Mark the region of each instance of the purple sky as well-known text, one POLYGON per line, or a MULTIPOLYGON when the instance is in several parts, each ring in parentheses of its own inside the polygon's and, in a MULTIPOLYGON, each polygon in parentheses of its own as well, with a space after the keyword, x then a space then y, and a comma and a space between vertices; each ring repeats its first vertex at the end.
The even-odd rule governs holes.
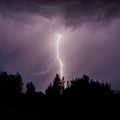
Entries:
POLYGON ((111 83, 113 89, 120 90, 120 46, 119 48, 120 42, 120 2, 117 0, 53 0, 0 0, 0 70, 8 71, 9 73, 13 73, 20 72, 22 75, 25 83, 31 81, 35 84, 38 90, 44 90, 53 79, 56 73, 59 73, 59 63, 57 62, 53 65, 50 72, 46 74, 42 75, 38 75, 33 73, 40 73, 48 68, 49 64, 50 64, 55 60, 56 56, 56 38, 55 34, 63 33, 63 37, 60 44, 60 55, 64 64, 64 72, 65 80, 70 80, 76 77, 79 77, 84 74, 90 75, 89 76, 94 79, 111 83))

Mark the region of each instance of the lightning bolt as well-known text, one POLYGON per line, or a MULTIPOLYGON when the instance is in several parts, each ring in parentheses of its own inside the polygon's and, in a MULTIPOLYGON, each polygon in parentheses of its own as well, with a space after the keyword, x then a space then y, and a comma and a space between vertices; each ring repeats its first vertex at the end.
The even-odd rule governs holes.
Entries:
POLYGON ((48 67, 48 69, 39 73, 32 73, 35 75, 43 75, 49 73, 52 67, 52 66, 56 63, 57 59, 60 65, 60 76, 62 80, 63 74, 63 63, 60 57, 59 47, 61 38, 62 38, 62 35, 58 34, 57 36, 58 36, 56 44, 56 58, 48 67))
POLYGON ((58 37, 56 45, 56 50, 57 48, 56 52, 57 50, 57 60, 59 61, 60 67, 60 76, 62 79, 63 75, 63 63, 60 57, 59 47, 60 41, 62 37, 63 36, 59 34, 58 37))
POLYGON ((49 63, 48 69, 43 71, 39 73, 32 73, 35 75, 43 75, 49 73, 56 61, 56 58, 50 65, 49 63))

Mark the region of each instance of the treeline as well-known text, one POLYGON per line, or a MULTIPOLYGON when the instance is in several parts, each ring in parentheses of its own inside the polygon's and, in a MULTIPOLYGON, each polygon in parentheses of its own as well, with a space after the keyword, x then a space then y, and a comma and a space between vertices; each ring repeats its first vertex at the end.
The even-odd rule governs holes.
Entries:
POLYGON ((52 83, 50 83, 50 84, 45 91, 45 93, 36 91, 36 89, 35 85, 31 82, 29 82, 25 85, 23 83, 21 75, 18 73, 14 75, 13 74, 9 74, 6 72, 0 72, 0 96, 18 96, 22 95, 33 96, 40 96, 44 97, 46 96, 50 97, 69 96, 74 96, 78 97, 83 96, 104 96, 119 95, 119 92, 112 90, 110 84, 97 81, 95 81, 89 78, 89 76, 84 75, 80 78, 77 78, 73 80, 67 82, 67 84, 64 80, 64 78, 62 79, 61 80, 58 74, 57 74, 54 79, 52 83), (26 90, 27 91, 23 92, 23 86, 27 86, 26 87, 26 90))
POLYGON ((98 114, 99 114, 98 110, 102 109, 102 111, 100 111, 101 116, 105 114, 101 113, 104 111, 112 110, 111 109, 113 103, 116 108, 119 104, 119 99, 115 99, 115 101, 110 103, 109 103, 112 99, 110 98, 120 98, 115 96, 120 96, 119 92, 112 90, 110 84, 106 83, 102 83, 98 81, 95 81, 89 78, 88 76, 84 75, 80 78, 77 78, 66 83, 65 84, 64 78, 60 79, 59 75, 57 74, 54 79, 52 83, 48 86, 44 93, 40 91, 36 91, 36 89, 35 85, 31 82, 28 82, 25 86, 23 83, 21 75, 19 73, 12 75, 14 74, 9 74, 6 72, 0 72, 0 120, 38 120, 42 119, 46 120, 55 119, 55 120, 60 119, 65 119, 69 120, 74 119, 72 120, 78 119, 87 118, 89 113, 93 117, 98 114), (22 91, 24 87, 26 87, 26 91, 22 91))

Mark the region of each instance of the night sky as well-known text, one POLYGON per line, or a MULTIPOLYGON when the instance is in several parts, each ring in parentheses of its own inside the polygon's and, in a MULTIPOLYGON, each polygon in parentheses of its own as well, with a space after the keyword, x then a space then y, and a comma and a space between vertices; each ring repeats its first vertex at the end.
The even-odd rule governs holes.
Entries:
POLYGON ((60 56, 63 62, 64 66, 64 72, 65 80, 70 80, 76 77, 80 77, 81 75, 85 74, 89 75, 93 79, 110 83, 111 83, 113 89, 120 90, 120 0, 0 0, 0 71, 6 71, 10 73, 14 73, 19 72, 22 76, 25 84, 26 83, 31 80, 36 86, 38 90, 44 90, 48 85, 54 78, 56 73, 59 73, 60 67, 58 61, 54 62, 56 58, 56 34, 62 34, 62 38, 60 44, 60 56), (50 71, 45 74, 40 74, 48 69, 50 64, 52 64, 50 71))

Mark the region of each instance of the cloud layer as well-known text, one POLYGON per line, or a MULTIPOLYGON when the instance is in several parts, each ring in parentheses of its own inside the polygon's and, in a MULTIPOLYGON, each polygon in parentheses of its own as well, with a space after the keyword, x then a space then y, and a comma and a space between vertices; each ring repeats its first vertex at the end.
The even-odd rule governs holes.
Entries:
POLYGON ((4 16, 6 14, 10 16, 10 12, 16 13, 17 12, 19 13, 36 14, 49 18, 56 16, 62 16, 65 21, 65 25, 70 26, 76 26, 83 23, 84 22, 93 22, 97 21, 101 22, 105 21, 108 22, 118 17, 119 17, 120 7, 120 1, 118 0, 85 0, 87 1, 81 0, 10 0, 12 1, 6 0, 0 0, 0 6, 1 12, 4 16))

